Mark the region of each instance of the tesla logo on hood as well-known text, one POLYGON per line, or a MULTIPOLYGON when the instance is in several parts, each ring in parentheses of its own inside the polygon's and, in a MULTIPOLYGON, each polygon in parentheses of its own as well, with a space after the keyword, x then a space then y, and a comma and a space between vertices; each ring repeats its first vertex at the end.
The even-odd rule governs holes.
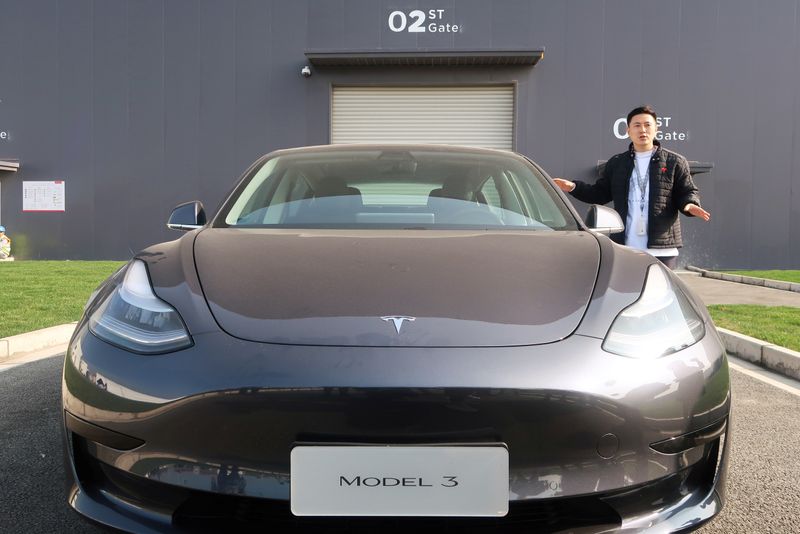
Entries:
POLYGON ((384 316, 380 318, 384 321, 393 323, 397 333, 399 334, 402 327, 404 321, 414 322, 417 319, 415 317, 405 316, 384 316))

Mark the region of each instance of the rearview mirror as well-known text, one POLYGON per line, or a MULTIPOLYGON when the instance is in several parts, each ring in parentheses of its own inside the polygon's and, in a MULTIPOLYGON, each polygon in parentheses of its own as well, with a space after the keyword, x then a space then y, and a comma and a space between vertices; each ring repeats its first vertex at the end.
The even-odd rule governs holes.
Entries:
POLYGON ((590 230, 606 235, 622 232, 624 231, 624 224, 618 213, 614 209, 599 205, 591 205, 585 218, 585 221, 590 230))
POLYGON ((167 227, 173 230, 186 231, 199 228, 206 224, 206 216, 203 205, 200 201, 191 201, 179 205, 174 208, 167 223, 167 227))

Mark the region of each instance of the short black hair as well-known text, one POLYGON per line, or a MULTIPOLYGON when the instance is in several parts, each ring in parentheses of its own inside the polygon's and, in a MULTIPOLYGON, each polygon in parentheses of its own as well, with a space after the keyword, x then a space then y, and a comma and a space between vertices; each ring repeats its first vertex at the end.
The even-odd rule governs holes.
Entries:
POLYGON ((652 116, 657 121, 657 115, 654 109, 648 105, 644 105, 646 106, 641 106, 634 109, 628 113, 627 118, 627 125, 630 126, 631 121, 634 116, 641 114, 648 114, 652 116))

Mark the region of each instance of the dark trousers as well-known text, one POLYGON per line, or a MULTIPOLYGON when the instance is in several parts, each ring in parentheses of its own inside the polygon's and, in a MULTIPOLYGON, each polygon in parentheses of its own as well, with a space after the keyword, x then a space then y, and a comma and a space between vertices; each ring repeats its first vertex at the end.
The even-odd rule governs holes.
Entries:
POLYGON ((657 255, 657 259, 663 263, 667 267, 672 270, 674 270, 677 268, 677 264, 678 256, 664 256, 658 257, 657 255))

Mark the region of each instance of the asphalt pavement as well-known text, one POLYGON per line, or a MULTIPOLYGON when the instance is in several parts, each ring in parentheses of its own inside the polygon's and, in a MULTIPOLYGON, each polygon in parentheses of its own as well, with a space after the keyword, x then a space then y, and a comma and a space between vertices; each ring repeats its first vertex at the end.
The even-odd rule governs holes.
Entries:
POLYGON ((102 531, 80 519, 67 505, 66 499, 60 424, 60 375, 63 359, 63 353, 48 358, 19 365, 0 374, 0 489, 0 533, 96 533, 102 531))
MULTIPOLYGON (((797 515, 800 508, 800 462, 798 458, 800 442, 800 383, 794 381, 790 388, 783 389, 755 378, 746 371, 768 376, 767 372, 736 360, 731 366, 732 399, 732 446, 727 487, 728 501, 722 513, 701 531, 705 534, 718 533, 774 533, 787 534, 800 532, 797 515)), ((775 375, 774 380, 789 381, 775 375)))
POLYGON ((785 306, 800 307, 800 293, 721 280, 703 277, 698 273, 687 271, 678 271, 677 273, 681 278, 703 301, 706 305, 723 304, 750 304, 772 306, 785 306))

